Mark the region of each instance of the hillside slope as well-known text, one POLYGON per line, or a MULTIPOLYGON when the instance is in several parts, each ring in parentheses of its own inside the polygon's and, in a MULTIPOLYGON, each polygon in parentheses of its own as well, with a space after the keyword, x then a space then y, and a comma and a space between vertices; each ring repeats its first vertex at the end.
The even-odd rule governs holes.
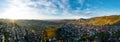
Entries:
POLYGON ((111 25, 116 24, 120 22, 120 15, 111 15, 113 16, 108 16, 96 17, 88 19, 80 19, 75 21, 76 23, 80 23, 84 24, 93 25, 99 26, 106 25, 111 25))

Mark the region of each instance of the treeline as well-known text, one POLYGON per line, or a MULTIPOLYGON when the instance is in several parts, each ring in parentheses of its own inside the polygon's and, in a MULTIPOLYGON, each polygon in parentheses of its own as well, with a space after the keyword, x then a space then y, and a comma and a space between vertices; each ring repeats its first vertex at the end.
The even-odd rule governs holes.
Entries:
MULTIPOLYGON (((93 42, 93 41, 100 42, 113 42, 114 41, 119 42, 120 40, 120 30, 114 31, 115 30, 111 31, 101 31, 103 30, 98 31, 95 29, 89 29, 85 28, 87 29, 83 28, 85 29, 81 28, 78 28, 66 26, 67 27, 59 27, 61 28, 55 27, 50 27, 46 28, 44 32, 43 33, 43 38, 45 42, 47 41, 51 41, 51 42, 55 41, 68 42, 78 42, 83 41, 88 42, 86 41, 93 42)), ((110 27, 109 29, 111 29, 110 27)))

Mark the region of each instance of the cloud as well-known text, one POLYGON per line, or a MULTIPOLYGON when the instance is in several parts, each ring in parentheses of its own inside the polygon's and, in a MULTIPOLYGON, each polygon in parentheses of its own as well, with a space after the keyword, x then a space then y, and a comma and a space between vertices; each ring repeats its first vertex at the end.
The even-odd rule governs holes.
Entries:
POLYGON ((39 9, 29 7, 28 5, 31 5, 32 2, 29 0, 24 1, 26 0, 7 0, 8 3, 9 1, 8 8, 6 8, 6 9, 1 15, 1 17, 6 18, 11 18, 11 17, 15 18, 15 16, 20 18, 23 17, 28 19, 31 18, 42 18, 42 15, 38 16, 37 14, 39 13, 39 9), (13 15, 13 16, 12 17, 12 15, 13 15))
MULTIPOLYGON (((86 12, 79 9, 75 10, 72 10, 72 8, 70 8, 70 4, 69 1, 71 0, 49 0, 51 1, 47 0, 5 0, 8 2, 8 6, 5 11, 1 14, 1 18, 2 17, 6 18, 6 14, 7 15, 15 14, 13 15, 17 14, 16 17, 23 17, 29 19, 49 19, 64 18, 77 18, 85 16, 85 15, 90 13, 90 11, 88 11, 86 12), (59 16, 54 16, 54 15, 58 15, 59 16), (61 17, 59 17, 60 14, 61 17)), ((83 5, 84 0, 78 0, 79 2, 79 4, 83 5)), ((78 8, 80 8, 79 6, 78 8)))
POLYGON ((78 0, 78 1, 82 6, 84 2, 84 0, 78 0))

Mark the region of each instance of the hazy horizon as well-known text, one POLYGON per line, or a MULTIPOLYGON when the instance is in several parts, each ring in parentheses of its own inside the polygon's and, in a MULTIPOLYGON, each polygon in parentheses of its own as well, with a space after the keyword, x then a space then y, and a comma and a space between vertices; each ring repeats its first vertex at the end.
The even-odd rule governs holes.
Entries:
MULTIPOLYGON (((83 18, 73 18, 75 19, 66 18, 62 19, 64 18, 58 19, 32 19, 34 18, 28 19, 16 19, 4 18, 0 18, 1 19, 13 20, 71 20, 82 19, 87 19, 99 17, 105 17, 103 16, 95 16, 95 17, 83 18)), ((108 16, 115 16, 113 15, 105 15, 108 16)), ((117 16, 119 15, 114 15, 117 16)))

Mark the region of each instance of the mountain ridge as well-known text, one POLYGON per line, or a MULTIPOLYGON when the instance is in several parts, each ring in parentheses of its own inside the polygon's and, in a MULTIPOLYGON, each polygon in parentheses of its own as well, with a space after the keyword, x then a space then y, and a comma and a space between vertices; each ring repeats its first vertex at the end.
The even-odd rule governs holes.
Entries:
POLYGON ((112 15, 110 16, 106 16, 96 17, 88 19, 79 19, 75 21, 85 24, 94 25, 102 26, 103 25, 112 25, 117 23, 120 22, 120 15, 112 15))

